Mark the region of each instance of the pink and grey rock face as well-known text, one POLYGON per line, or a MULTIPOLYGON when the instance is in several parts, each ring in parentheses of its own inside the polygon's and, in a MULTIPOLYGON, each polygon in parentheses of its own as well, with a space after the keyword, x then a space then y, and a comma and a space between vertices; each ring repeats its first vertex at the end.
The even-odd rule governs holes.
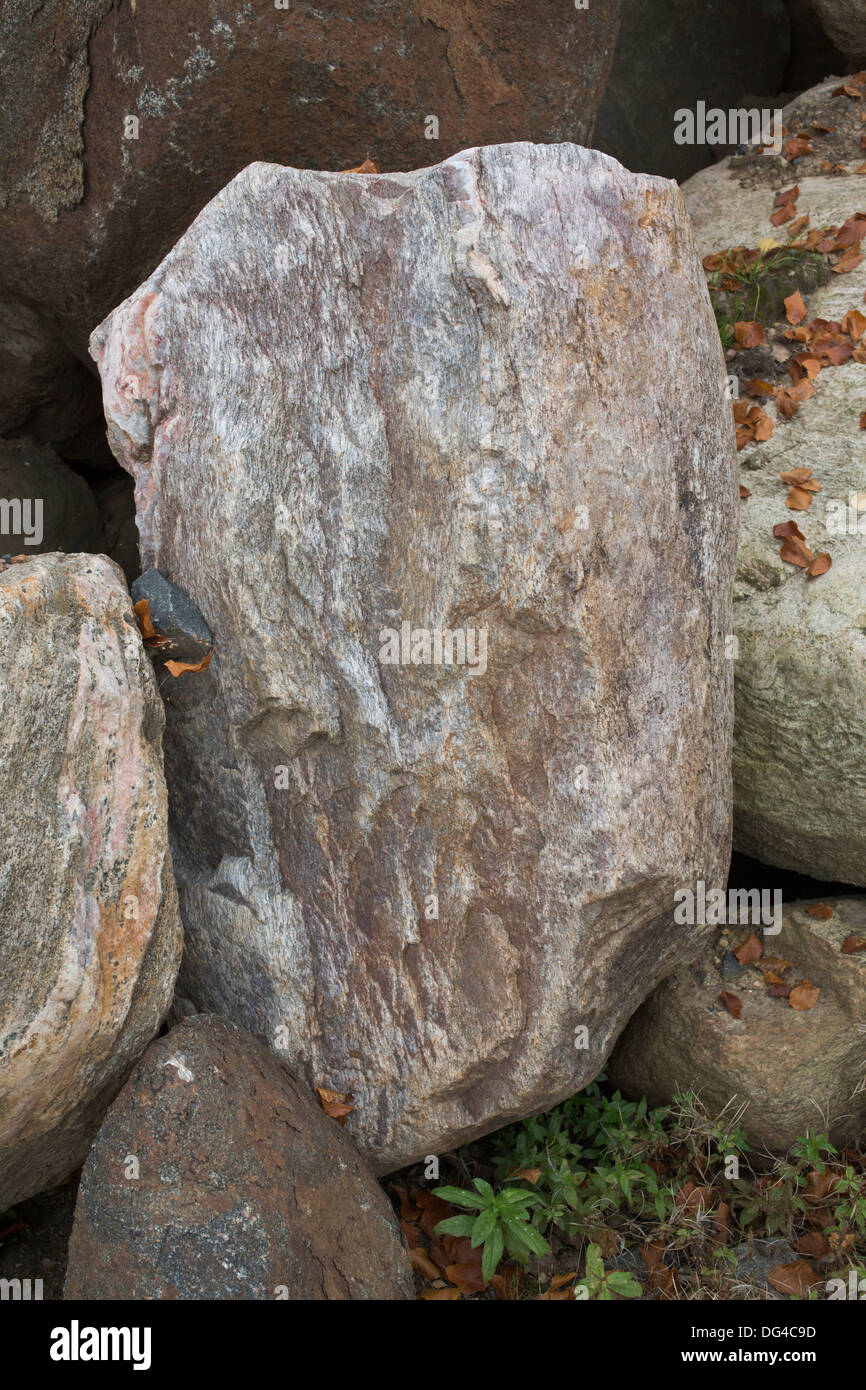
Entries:
POLYGON ((0 575, 0 673, 4 750, 0 773, 4 825, 0 868, 0 1210, 59 1182, 81 1163, 106 1108, 168 1010, 181 951, 180 921, 167 841, 166 795, 161 759, 162 708, 120 571, 103 556, 50 554, 13 566, 0 575))
POLYGON ((684 949, 672 919, 673 893, 685 880, 725 881, 730 831, 731 662, 726 659, 735 539, 734 450, 719 341, 678 189, 578 147, 517 144, 467 151, 425 171, 369 177, 251 165, 209 205, 150 279, 93 334, 113 450, 135 477, 143 559, 190 594, 216 635, 211 668, 172 686, 166 744, 187 948, 181 991, 201 1008, 227 1014, 270 1041, 307 1080, 355 1095, 349 1130, 381 1172, 557 1102, 596 1074, 624 1021, 684 949))
POLYGON ((151 1045, 108 1113, 85 1166, 77 1202, 65 1292, 67 1299, 401 1300, 413 1297, 412 1271, 396 1218, 381 1188, 341 1128, 291 1077, 281 1062, 260 1043, 221 1017, 196 1015, 151 1045))
POLYGON ((662 983, 631 1020, 612 1055, 609 1071, 612 1082, 628 1093, 647 1097, 652 1104, 666 1104, 677 1094, 694 1088, 711 1114, 742 1112, 741 1123, 756 1146, 782 1153, 809 1129, 829 1133, 839 1146, 860 1141, 866 1121, 866 1070, 863 1022, 866 1012, 866 954, 850 950, 851 939, 866 936, 866 904, 863 900, 838 898, 825 901, 833 915, 817 918, 807 910, 816 903, 794 902, 783 913, 780 933, 762 936, 763 957, 752 965, 741 966, 732 951, 748 938, 751 927, 729 927, 699 960, 678 970, 662 983), (811 1008, 794 1008, 786 997, 772 997, 765 977, 768 970, 790 987, 805 979, 820 991, 811 1008), (740 1002, 740 1017, 734 1017, 719 997, 723 989, 740 1002))
POLYGON ((516 139, 588 141, 613 55, 620 0, 593 0, 590 7, 531 5, 517 0, 397 0, 332 0, 319 8, 292 3, 278 9, 273 0, 144 0, 122 5, 106 0, 8 0, 0 10, 0 245, 0 415, 44 440, 71 442, 88 421, 80 418, 94 402, 81 385, 88 336, 100 319, 149 274, 207 201, 252 160, 268 160, 326 169, 358 166, 369 151, 381 168, 400 169, 429 164, 470 144, 516 139))

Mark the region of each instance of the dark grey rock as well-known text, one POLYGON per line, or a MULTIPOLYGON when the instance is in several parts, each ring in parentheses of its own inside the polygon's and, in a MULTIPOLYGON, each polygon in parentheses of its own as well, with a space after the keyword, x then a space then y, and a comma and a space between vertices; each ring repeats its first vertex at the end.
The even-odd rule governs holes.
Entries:
POLYGON ((211 630, 200 611, 185 592, 154 569, 150 568, 132 583, 131 592, 134 603, 147 599, 154 628, 167 642, 152 650, 156 658, 162 662, 168 661, 197 662, 203 659, 212 648, 213 640, 211 630))
POLYGON ((66 1299, 407 1300, 414 1294, 411 1267, 390 1202, 342 1128, 320 1108, 311 1091, 295 1082, 282 1062, 260 1042, 222 1018, 198 1014, 149 1046, 107 1116, 84 1167, 69 1250, 66 1299))

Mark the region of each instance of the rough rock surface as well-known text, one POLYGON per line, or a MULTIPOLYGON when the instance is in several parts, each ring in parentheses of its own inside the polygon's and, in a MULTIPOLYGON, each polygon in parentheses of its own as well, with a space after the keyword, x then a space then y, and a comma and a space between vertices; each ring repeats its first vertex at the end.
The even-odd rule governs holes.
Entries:
MULTIPOLYGON (((741 479, 752 495, 742 503, 734 615, 739 654, 735 663, 734 847, 762 861, 823 879, 866 885, 866 524, 866 449, 859 423, 866 399, 866 367, 852 360, 819 373, 815 393, 788 422, 775 419, 772 439, 739 452, 741 479), (772 536, 773 525, 795 518, 811 551, 830 553, 833 568, 814 582, 779 557, 780 542, 772 536), (823 488, 805 514, 786 509, 787 489, 778 476, 801 465, 811 468, 823 488), (848 528, 847 511, 851 494, 862 499, 854 529, 848 528)), ((683 189, 701 255, 735 245, 753 246, 770 234, 785 239, 769 222, 774 197, 771 186, 739 187, 736 171, 724 164, 696 175, 683 189)), ((809 213, 813 226, 839 225, 864 206, 864 179, 856 176, 801 176, 797 214, 809 213)), ((808 316, 840 321, 847 309, 863 308, 866 261, 807 296, 808 316)))
MULTIPOLYGON (((85 393, 68 391, 67 376, 78 372, 92 328, 152 270, 208 199, 251 160, 268 160, 326 169, 358 166, 369 152, 383 169, 425 166, 470 144, 519 139, 588 141, 613 52, 620 0, 593 0, 590 8, 531 6, 517 0, 407 0, 333 0, 322 8, 293 3, 279 10, 272 0, 141 0, 131 5, 109 0, 7 0, 0 12, 0 245, 0 370, 8 363, 17 373, 14 391, 0 386, 0 419, 7 396, 54 416, 51 432, 37 437, 54 441, 74 432, 85 393), (35 334, 65 344, 68 371, 56 375, 55 401, 46 400, 40 357, 31 355, 35 385, 22 378, 20 343, 35 334), (438 120, 438 139, 429 139, 429 116, 438 120)), ((17 424, 36 431, 28 410, 17 424)))
POLYGON ((699 100, 708 108, 773 107, 772 95, 781 89, 790 46, 790 26, 784 0, 667 0, 663 6, 648 4, 646 0, 623 0, 619 33, 609 78, 595 121, 593 145, 622 161, 629 168, 681 180, 712 162, 719 152, 707 144, 677 144, 674 139, 676 111, 682 108, 694 111, 699 100))
POLYGON ((69 1252, 66 1298, 99 1300, 232 1299, 352 1300, 412 1298, 413 1284, 410 1262, 388 1199, 344 1132, 262 1044, 224 1019, 198 1014, 152 1044, 108 1113, 83 1170, 69 1252))
POLYGON ((163 713, 122 577, 103 556, 39 556, 0 573, 0 687, 4 741, 0 786, 4 823, 0 866, 0 1210, 64 1179, 83 1159, 103 1113, 136 1058, 155 1033, 169 1006, 181 948, 180 922, 167 842, 166 799, 160 743, 163 713))
POLYGON ((797 1010, 786 998, 770 996, 760 963, 743 967, 730 955, 749 935, 751 927, 728 927, 698 962, 680 968, 659 986, 629 1023, 608 1064, 611 1081, 627 1093, 647 1097, 651 1104, 665 1104, 678 1092, 695 1089, 712 1114, 743 1109, 742 1123, 754 1143, 782 1153, 808 1129, 829 1132, 838 1144, 860 1141, 866 1121, 866 1068, 863 1021, 866 1016, 866 952, 846 954, 840 949, 849 936, 866 937, 866 899, 827 899, 832 918, 810 916, 807 901, 792 904, 784 911, 780 933, 762 937, 763 954, 790 962, 790 969, 778 973, 787 985, 805 978, 821 991, 813 1008, 797 1010), (741 1017, 735 1019, 718 997, 723 989, 742 1001, 741 1017))
POLYGON ((200 662, 210 653, 213 643, 212 635, 202 615, 188 596, 152 567, 139 576, 130 587, 134 605, 145 599, 149 606, 149 617, 162 642, 152 654, 162 662, 172 660, 194 664, 200 662))
POLYGON ((48 446, 36 446, 32 440, 0 440, 0 500, 21 504, 0 510, 0 553, 6 554, 90 551, 102 551, 104 543, 102 525, 94 496, 85 480, 62 463, 48 446))
POLYGON ((849 58, 858 63, 866 60, 866 0, 813 0, 814 6, 829 37, 839 50, 849 58))
POLYGON ((731 411, 723 398, 722 353, 678 190, 578 147, 518 144, 468 151, 426 171, 372 178, 251 165, 210 204, 159 269, 94 335, 113 449, 135 476, 143 559, 189 592, 215 633, 215 659, 204 674, 180 676, 170 692, 170 769, 188 950, 181 991, 201 1008, 231 1015, 279 1048, 307 1080, 356 1095, 348 1127, 381 1172, 551 1104, 595 1076, 627 1015, 680 955, 670 907, 682 880, 724 881, 728 861, 731 662, 725 659, 736 506, 731 411), (476 645, 466 664, 431 661, 435 631, 476 645), (391 635, 419 630, 411 664, 391 664, 391 635))

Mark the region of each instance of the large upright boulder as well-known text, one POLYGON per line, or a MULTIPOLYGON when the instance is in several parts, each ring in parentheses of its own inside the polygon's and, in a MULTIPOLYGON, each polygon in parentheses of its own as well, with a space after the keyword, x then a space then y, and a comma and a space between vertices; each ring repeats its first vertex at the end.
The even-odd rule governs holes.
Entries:
POLYGON ((0 1209, 58 1183, 83 1161, 104 1111, 167 1013, 180 957, 181 931, 167 838, 166 794, 161 757, 162 708, 121 574, 104 556, 51 554, 13 565, 0 575, 0 693, 4 746, 0 777, 4 825, 0 861, 0 1209))
POLYGON ((215 634, 212 664, 172 687, 167 747, 188 947, 182 994, 268 1038, 308 1080, 355 1096, 348 1128, 382 1172, 553 1103, 595 1075, 626 1017, 683 950, 670 910, 682 881, 724 882, 729 855, 731 663, 727 658, 736 516, 732 428, 719 341, 678 189, 575 146, 514 144, 467 151, 425 171, 376 177, 251 165, 208 206, 152 277, 93 334, 113 449, 135 478, 143 560, 189 593, 215 634))
MULTIPOLYGON (((823 367, 814 382, 815 392, 789 420, 768 406, 774 434, 763 442, 748 441, 739 454, 742 482, 752 495, 742 504, 734 611, 738 653, 735 663, 734 838, 736 848, 763 862, 839 883, 866 885, 866 499, 866 448, 860 422, 866 400, 866 366, 852 355, 839 365, 823 367), (782 559, 774 525, 797 521, 813 554, 829 553, 833 567, 815 580, 782 559), (782 476, 798 468, 811 469, 820 488, 806 512, 790 511, 782 476)), ((737 246, 756 247, 764 237, 787 243, 786 230, 771 223, 777 186, 799 186, 796 215, 810 217, 810 228, 839 227, 864 206, 864 179, 854 174, 820 172, 821 163, 857 158, 861 125, 847 97, 833 98, 833 83, 805 96, 785 113, 788 129, 798 130, 819 113, 840 131, 813 136, 814 151, 791 167, 768 155, 744 165, 730 160, 695 175, 683 189, 701 255, 737 246), (841 128, 853 122, 856 134, 840 149, 841 128)), ((866 281, 866 259, 849 272, 825 275, 827 283, 810 292, 804 278, 805 322, 822 319, 839 324, 849 310, 862 311, 866 281)), ((765 377, 774 367, 769 345, 763 349, 766 364, 741 369, 732 362, 744 400, 748 379, 765 377)), ((781 354, 804 346, 787 340, 784 324, 772 346, 781 354)), ((785 384, 792 384, 784 366, 777 366, 785 384)))
POLYGON ((589 8, 530 6, 519 0, 389 0, 333 0, 319 8, 270 0, 142 0, 121 6, 113 0, 10 0, 0 8, 0 365, 0 417, 18 414, 17 426, 53 442, 78 436, 82 410, 92 405, 80 388, 73 353, 85 360, 89 333, 105 314, 147 276, 205 203, 251 160, 269 160, 325 169, 358 166, 368 153, 387 169, 425 166, 470 144, 515 139, 588 141, 616 39, 619 0, 594 0, 589 8))
POLYGON ((66 1298, 94 1300, 237 1299, 246 1300, 399 1300, 413 1297, 412 1271, 396 1217, 384 1192, 340 1126, 261 1043, 224 1019, 200 1014, 184 1021, 150 1046, 109 1111, 84 1167, 70 1244, 66 1298))

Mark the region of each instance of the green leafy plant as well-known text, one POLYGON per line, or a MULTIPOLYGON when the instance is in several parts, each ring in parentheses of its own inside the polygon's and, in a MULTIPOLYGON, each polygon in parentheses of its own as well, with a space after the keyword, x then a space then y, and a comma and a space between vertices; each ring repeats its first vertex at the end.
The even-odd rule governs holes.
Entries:
POLYGON ((482 1276, 488 1283, 495 1272, 504 1252, 525 1266, 532 1256, 549 1254, 549 1244, 531 1223, 531 1213, 538 1200, 535 1193, 518 1187, 508 1187, 495 1192, 491 1184, 478 1177, 473 1182, 474 1192, 455 1187, 445 1186, 434 1189, 434 1195, 454 1206, 468 1208, 470 1213, 444 1219, 435 1228, 437 1233, 468 1237, 473 1247, 483 1246, 482 1263, 482 1276))
POLYGON ((616 1298, 636 1298, 642 1296, 642 1288, 630 1273, 623 1271, 606 1271, 600 1246, 591 1243, 586 1250, 586 1270, 584 1278, 574 1284, 574 1298, 582 1300, 610 1301, 616 1298))

